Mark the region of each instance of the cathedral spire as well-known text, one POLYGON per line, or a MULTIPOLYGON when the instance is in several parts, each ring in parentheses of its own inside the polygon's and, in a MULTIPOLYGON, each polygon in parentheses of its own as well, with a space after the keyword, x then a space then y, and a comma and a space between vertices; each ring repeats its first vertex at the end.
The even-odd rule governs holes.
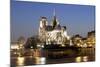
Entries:
POLYGON ((54 7, 53 14, 53 18, 52 25, 54 29, 59 23, 58 21, 57 21, 55 8, 54 7))

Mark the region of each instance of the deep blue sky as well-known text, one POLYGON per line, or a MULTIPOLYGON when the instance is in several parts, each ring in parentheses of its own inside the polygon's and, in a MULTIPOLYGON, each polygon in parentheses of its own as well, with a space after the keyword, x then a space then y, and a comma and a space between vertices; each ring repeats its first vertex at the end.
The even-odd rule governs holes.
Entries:
POLYGON ((80 35, 85 37, 87 35, 87 31, 88 32, 95 29, 95 8, 94 6, 80 5, 63 4, 55 4, 47 3, 31 2, 24 2, 16 1, 12 1, 11 4, 11 39, 12 41, 16 41, 20 36, 25 36, 23 37, 27 38, 34 35, 38 34, 38 30, 39 24, 40 16, 46 16, 48 19, 49 24, 51 23, 53 16, 53 12, 54 8, 56 11, 56 15, 58 20, 63 27, 64 24, 67 28, 68 34, 71 36, 76 34, 80 34, 80 35))

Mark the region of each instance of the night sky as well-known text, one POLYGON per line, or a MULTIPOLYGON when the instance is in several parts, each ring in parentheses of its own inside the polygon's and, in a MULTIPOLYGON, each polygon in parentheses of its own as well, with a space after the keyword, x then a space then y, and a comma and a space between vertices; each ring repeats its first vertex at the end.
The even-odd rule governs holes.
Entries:
POLYGON ((39 26, 40 17, 43 16, 47 17, 47 19, 49 23, 50 24, 53 18, 53 12, 55 8, 57 18, 59 22, 62 26, 66 26, 67 27, 68 35, 71 36, 76 34, 80 34, 81 36, 86 37, 87 33, 87 32, 91 31, 95 29, 95 6, 83 5, 79 5, 65 4, 61 4, 49 3, 33 2, 27 2, 17 1, 11 0, 11 41, 16 41, 20 36, 24 36, 26 38, 30 37, 34 35, 37 35, 38 34, 38 30, 39 26))

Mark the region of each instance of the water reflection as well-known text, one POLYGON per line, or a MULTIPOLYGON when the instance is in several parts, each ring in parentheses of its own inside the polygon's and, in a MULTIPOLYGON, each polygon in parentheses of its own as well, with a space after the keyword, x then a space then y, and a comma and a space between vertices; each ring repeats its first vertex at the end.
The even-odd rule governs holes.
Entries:
POLYGON ((88 61, 88 56, 84 56, 83 59, 84 62, 88 61))
POLYGON ((76 57, 75 61, 78 62, 83 62, 81 61, 85 62, 88 61, 88 56, 85 56, 81 57, 83 56, 80 56, 76 57))
POLYGON ((24 64, 24 59, 25 61, 24 57, 18 57, 17 59, 17 63, 19 66, 23 66, 24 64))
MULTIPOLYGON (((60 56, 58 57, 57 57, 56 58, 54 53, 51 54, 54 56, 54 58, 53 59, 51 55, 49 57, 45 56, 45 53, 41 52, 38 50, 34 51, 36 52, 32 51, 32 53, 29 51, 28 53, 31 55, 22 56, 24 57, 15 56, 11 56, 11 67, 19 66, 23 66, 26 65, 24 66, 31 65, 35 65, 40 64, 38 65, 43 64, 49 64, 64 63, 79 62, 94 61, 95 60, 95 56, 94 49, 89 49, 91 48, 87 49, 80 49, 80 51, 76 54, 71 54, 73 55, 69 54, 65 54, 67 53, 65 51, 61 51, 60 54, 56 55, 57 56, 60 56), (40 55, 43 54, 43 56, 40 55)), ((59 51, 55 52, 56 53, 59 51)), ((48 53, 47 51, 46 54, 48 53)))
POLYGON ((44 57, 35 57, 36 63, 37 64, 45 64, 46 62, 46 58, 44 57))
POLYGON ((82 60, 82 58, 80 57, 76 57, 76 61, 75 59, 76 62, 81 62, 82 60))

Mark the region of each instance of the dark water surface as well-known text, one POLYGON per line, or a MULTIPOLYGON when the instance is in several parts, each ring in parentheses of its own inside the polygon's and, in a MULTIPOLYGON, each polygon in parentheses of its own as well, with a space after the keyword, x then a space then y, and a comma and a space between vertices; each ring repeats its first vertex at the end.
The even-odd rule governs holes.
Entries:
MULTIPOLYGON (((79 48, 78 50, 80 51, 75 54, 72 53, 68 53, 73 55, 67 55, 66 53, 67 49, 66 51, 61 51, 59 54, 59 52, 52 53, 52 57, 42 56, 43 57, 40 56, 41 54, 40 55, 38 51, 35 56, 32 55, 28 56, 30 55, 26 56, 18 57, 19 56, 14 57, 16 56, 11 56, 11 67, 22 66, 34 65, 47 64, 54 64, 63 63, 67 63, 82 62, 95 61, 95 48, 79 48), (58 53, 58 56, 57 54, 58 53), (65 55, 62 55, 63 54, 65 55)), ((48 50, 47 55, 49 52, 48 50)))

